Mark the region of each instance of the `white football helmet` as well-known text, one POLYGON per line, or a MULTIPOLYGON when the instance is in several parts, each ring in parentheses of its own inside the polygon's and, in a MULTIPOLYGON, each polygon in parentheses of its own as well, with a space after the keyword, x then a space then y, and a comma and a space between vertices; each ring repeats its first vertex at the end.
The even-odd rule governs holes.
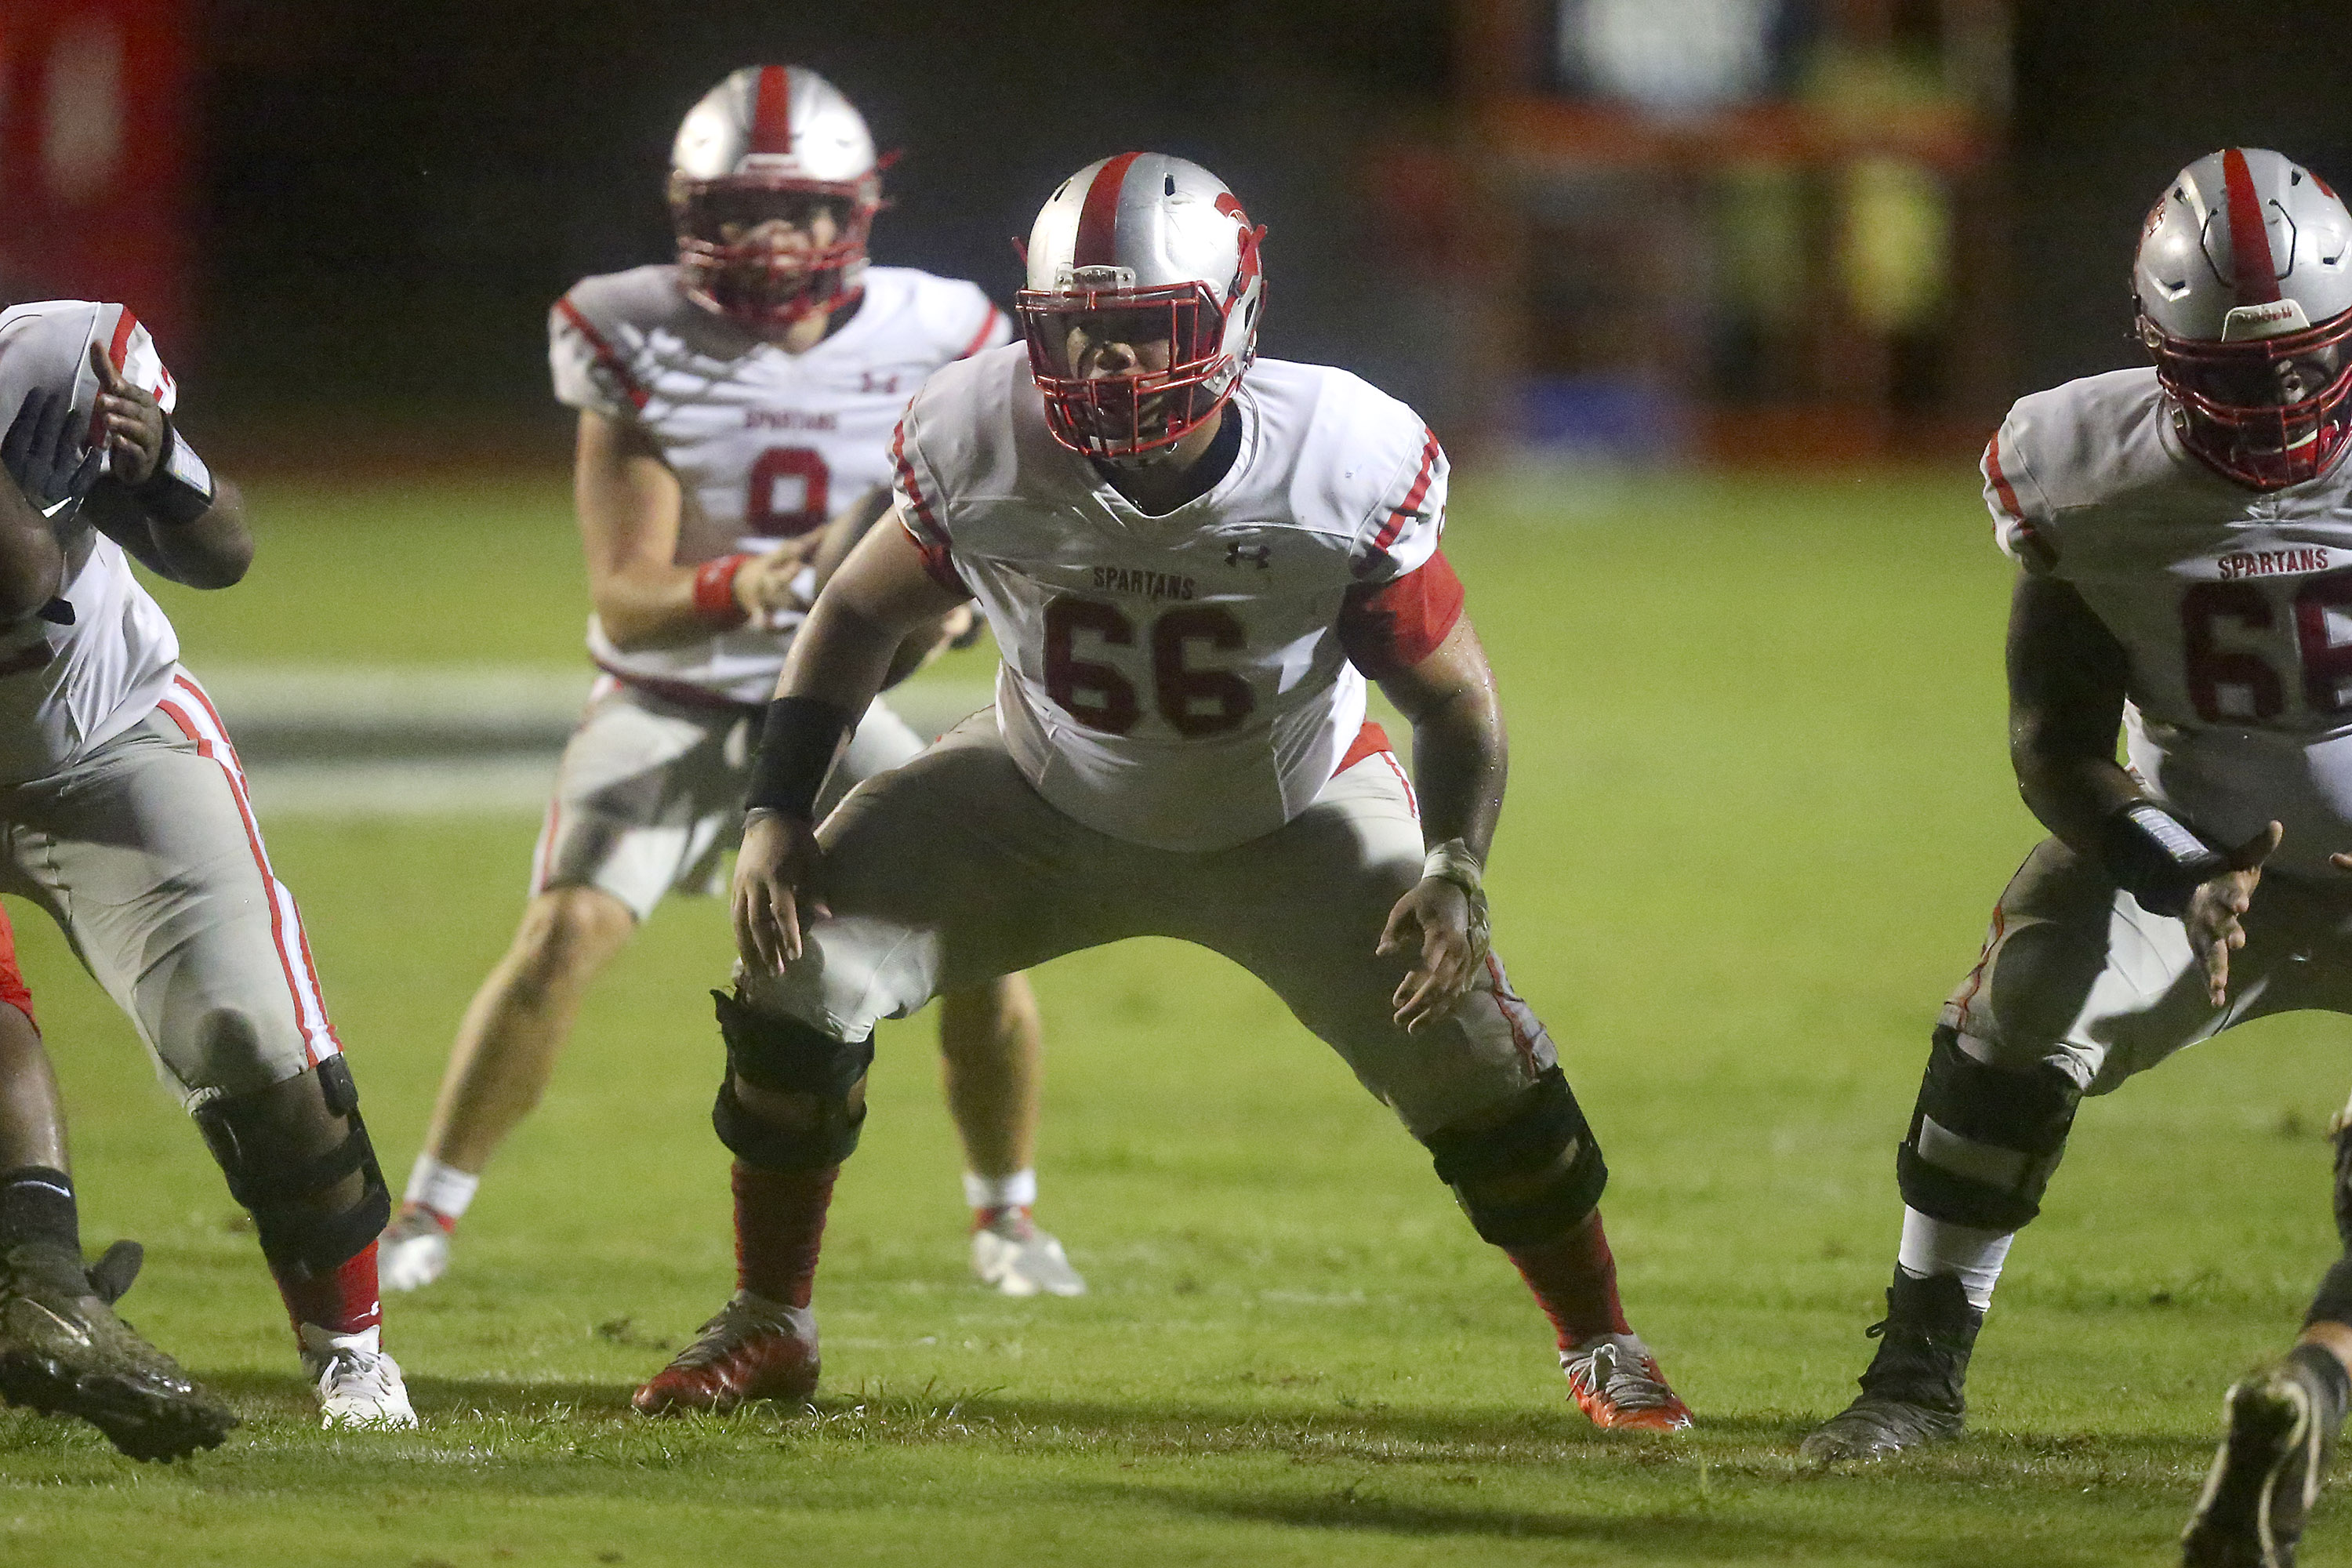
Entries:
POLYGON ((1259 254, 1264 226, 1252 225, 1234 195, 1214 174, 1185 160, 1158 153, 1128 153, 1092 163, 1062 184, 1036 218, 1025 252, 1028 287, 1014 296, 1051 431, 1060 443, 1083 456, 1117 465, 1154 461, 1218 412, 1253 359, 1265 286, 1259 254), (1108 369, 1098 354, 1073 361, 1074 331, 1079 343, 1109 342, 1142 351, 1108 369))
POLYGON ((2331 467, 2352 437, 2352 213, 2320 177, 2273 151, 2231 147, 2199 159, 2178 175, 2146 219, 2132 277, 2139 334, 2155 359, 2159 382, 2174 404, 2176 426, 2185 446, 2217 471, 2255 489, 2271 489, 2310 479, 2331 467))
POLYGON ((677 238, 681 280, 688 297, 760 333, 774 333, 816 310, 845 305, 861 292, 871 221, 881 205, 879 161, 866 122, 847 100, 827 80, 801 67, 753 66, 733 71, 690 109, 674 140, 668 193, 677 238), (832 237, 822 242, 810 231, 820 208, 832 218, 832 237))

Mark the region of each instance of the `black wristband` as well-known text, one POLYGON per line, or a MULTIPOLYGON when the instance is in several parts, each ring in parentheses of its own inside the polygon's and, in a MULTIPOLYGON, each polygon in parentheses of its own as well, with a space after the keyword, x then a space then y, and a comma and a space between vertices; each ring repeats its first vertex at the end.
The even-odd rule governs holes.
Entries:
POLYGON ((2228 860, 2191 827, 2156 802, 2142 800, 2129 802, 2107 816, 2101 825, 2100 856, 2107 873, 2119 888, 2130 892, 2150 912, 2179 919, 2198 886, 2228 869, 2228 860))
POLYGON ((766 707, 760 743, 751 768, 746 810, 772 810, 805 821, 814 821, 814 805, 846 738, 855 728, 856 717, 835 704, 818 698, 790 697, 772 700, 766 707))
POLYGON ((131 492, 153 520, 169 527, 184 527, 197 521, 212 509, 217 489, 208 468, 185 441, 167 416, 164 422, 164 442, 152 474, 131 492))

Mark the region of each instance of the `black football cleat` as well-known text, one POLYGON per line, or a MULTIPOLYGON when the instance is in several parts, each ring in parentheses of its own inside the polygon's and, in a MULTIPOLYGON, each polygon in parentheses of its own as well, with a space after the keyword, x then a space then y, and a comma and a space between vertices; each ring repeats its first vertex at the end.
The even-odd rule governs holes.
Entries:
POLYGON ((2181 1539, 2183 1568, 2293 1568, 2296 1548, 2322 1484, 2345 1414, 2343 1371, 2313 1358, 2333 1358, 2319 1346, 2302 1345, 2281 1361, 2238 1380, 2224 1397, 2228 1431, 2181 1539))
POLYGON ((225 1405, 193 1382, 172 1358, 148 1343, 113 1312, 110 1300, 127 1288, 137 1267, 137 1254, 112 1248, 95 1269, 87 1269, 70 1249, 49 1243, 22 1243, 0 1258, 0 1400, 48 1414, 74 1415, 97 1426, 119 1450, 138 1460, 168 1460, 217 1446, 239 1421, 225 1405))
POLYGON ((1802 1440, 1800 1459, 1816 1465, 1877 1460, 1906 1448, 1958 1436, 1965 1426, 1964 1381, 1983 1315, 1969 1303, 1958 1278, 1948 1274, 1916 1279, 1898 1269, 1887 1294, 1887 1317, 1867 1331, 1881 1342, 1872 1363, 1860 1379, 1862 1396, 1802 1440))

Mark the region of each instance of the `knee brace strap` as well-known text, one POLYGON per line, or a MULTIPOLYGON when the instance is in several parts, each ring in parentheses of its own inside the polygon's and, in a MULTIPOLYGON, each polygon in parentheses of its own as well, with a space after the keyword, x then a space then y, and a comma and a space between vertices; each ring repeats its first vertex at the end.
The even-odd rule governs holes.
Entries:
POLYGON ((713 1127, 724 1147, 751 1164, 772 1170, 814 1170, 841 1163, 856 1149, 866 1115, 865 1106, 850 1109, 849 1096, 868 1073, 874 1055, 871 1037, 853 1042, 836 1040, 798 1020, 761 1014, 724 993, 712 992, 730 1068, 713 1105, 713 1127), (753 1112, 734 1091, 736 1078, 766 1090, 814 1097, 818 1103, 816 1124, 803 1129, 782 1128, 753 1112))
POLYGON ((357 1106, 357 1091, 341 1058, 330 1058, 316 1069, 326 1109, 344 1119, 348 1131, 342 1142, 322 1154, 292 1154, 279 1120, 263 1113, 245 1097, 215 1100, 197 1108, 194 1115, 236 1201, 252 1214, 264 1254, 274 1268, 299 1278, 330 1272, 362 1252, 383 1230, 392 1216, 391 1196, 357 1106), (341 1211, 322 1211, 308 1201, 332 1189, 356 1172, 364 1177, 360 1197, 341 1211))
POLYGON ((1514 1247, 1554 1239, 1596 1207, 1606 1185, 1607 1170, 1597 1142, 1560 1069, 1547 1069, 1501 1121, 1473 1129, 1442 1129, 1425 1138, 1439 1178, 1449 1185, 1480 1237, 1495 1246, 1514 1247), (1509 1189, 1509 1196, 1496 1196, 1496 1187, 1509 1189))
POLYGON ((2060 1159, 2082 1094, 2071 1077, 2054 1065, 2042 1064, 2021 1073, 1979 1063, 1960 1047, 1955 1029, 1938 1027, 1909 1131, 1897 1153, 1898 1185, 1906 1205, 1935 1218, 1987 1229, 2014 1230, 2036 1217, 2041 1198, 2060 1159))

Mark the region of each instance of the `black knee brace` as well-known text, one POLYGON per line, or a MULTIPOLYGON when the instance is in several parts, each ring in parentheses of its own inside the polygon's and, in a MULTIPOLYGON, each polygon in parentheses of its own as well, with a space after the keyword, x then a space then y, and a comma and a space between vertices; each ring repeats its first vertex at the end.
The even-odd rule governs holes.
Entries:
POLYGON ((875 1056, 870 1037, 853 1042, 838 1041, 797 1020, 757 1012, 731 995, 712 992, 730 1067, 714 1104, 713 1125, 723 1146, 749 1163, 771 1170, 817 1170, 843 1163, 857 1146, 866 1110, 862 1101, 853 1111, 849 1097, 866 1075, 875 1056), (738 1079, 772 1092, 814 1096, 819 1105, 815 1125, 803 1129, 782 1129, 746 1108, 735 1092, 734 1080, 738 1079))
POLYGON ((1439 1178, 1450 1186, 1481 1238, 1505 1247, 1552 1241, 1594 1209, 1606 1184, 1607 1172, 1601 1151, 1560 1068, 1554 1066, 1524 1092, 1503 1121, 1470 1130, 1443 1129, 1424 1138, 1439 1178), (1496 1185, 1511 1191, 1509 1197, 1493 1195, 1496 1185))
POLYGON ((1938 1026, 1908 1133, 1897 1154, 1898 1186, 1906 1205, 1938 1220, 1990 1230, 2015 1230, 2032 1220, 2061 1155, 2083 1092, 2069 1075, 2047 1062, 2020 1073, 1980 1064, 1960 1048, 1956 1030, 1938 1026))
POLYGON ((344 1141, 322 1154, 297 1154, 283 1108, 273 1100, 266 1108, 261 1095, 217 1099, 195 1109, 194 1119, 227 1182, 232 1196, 253 1215, 264 1256, 279 1273, 301 1279, 331 1272, 359 1254, 380 1235, 391 1218, 391 1197, 359 1110, 356 1087, 341 1055, 326 1058, 313 1070, 327 1112, 345 1122, 344 1141), (355 1172, 363 1174, 362 1194, 341 1212, 325 1212, 304 1201, 332 1189, 355 1172))

